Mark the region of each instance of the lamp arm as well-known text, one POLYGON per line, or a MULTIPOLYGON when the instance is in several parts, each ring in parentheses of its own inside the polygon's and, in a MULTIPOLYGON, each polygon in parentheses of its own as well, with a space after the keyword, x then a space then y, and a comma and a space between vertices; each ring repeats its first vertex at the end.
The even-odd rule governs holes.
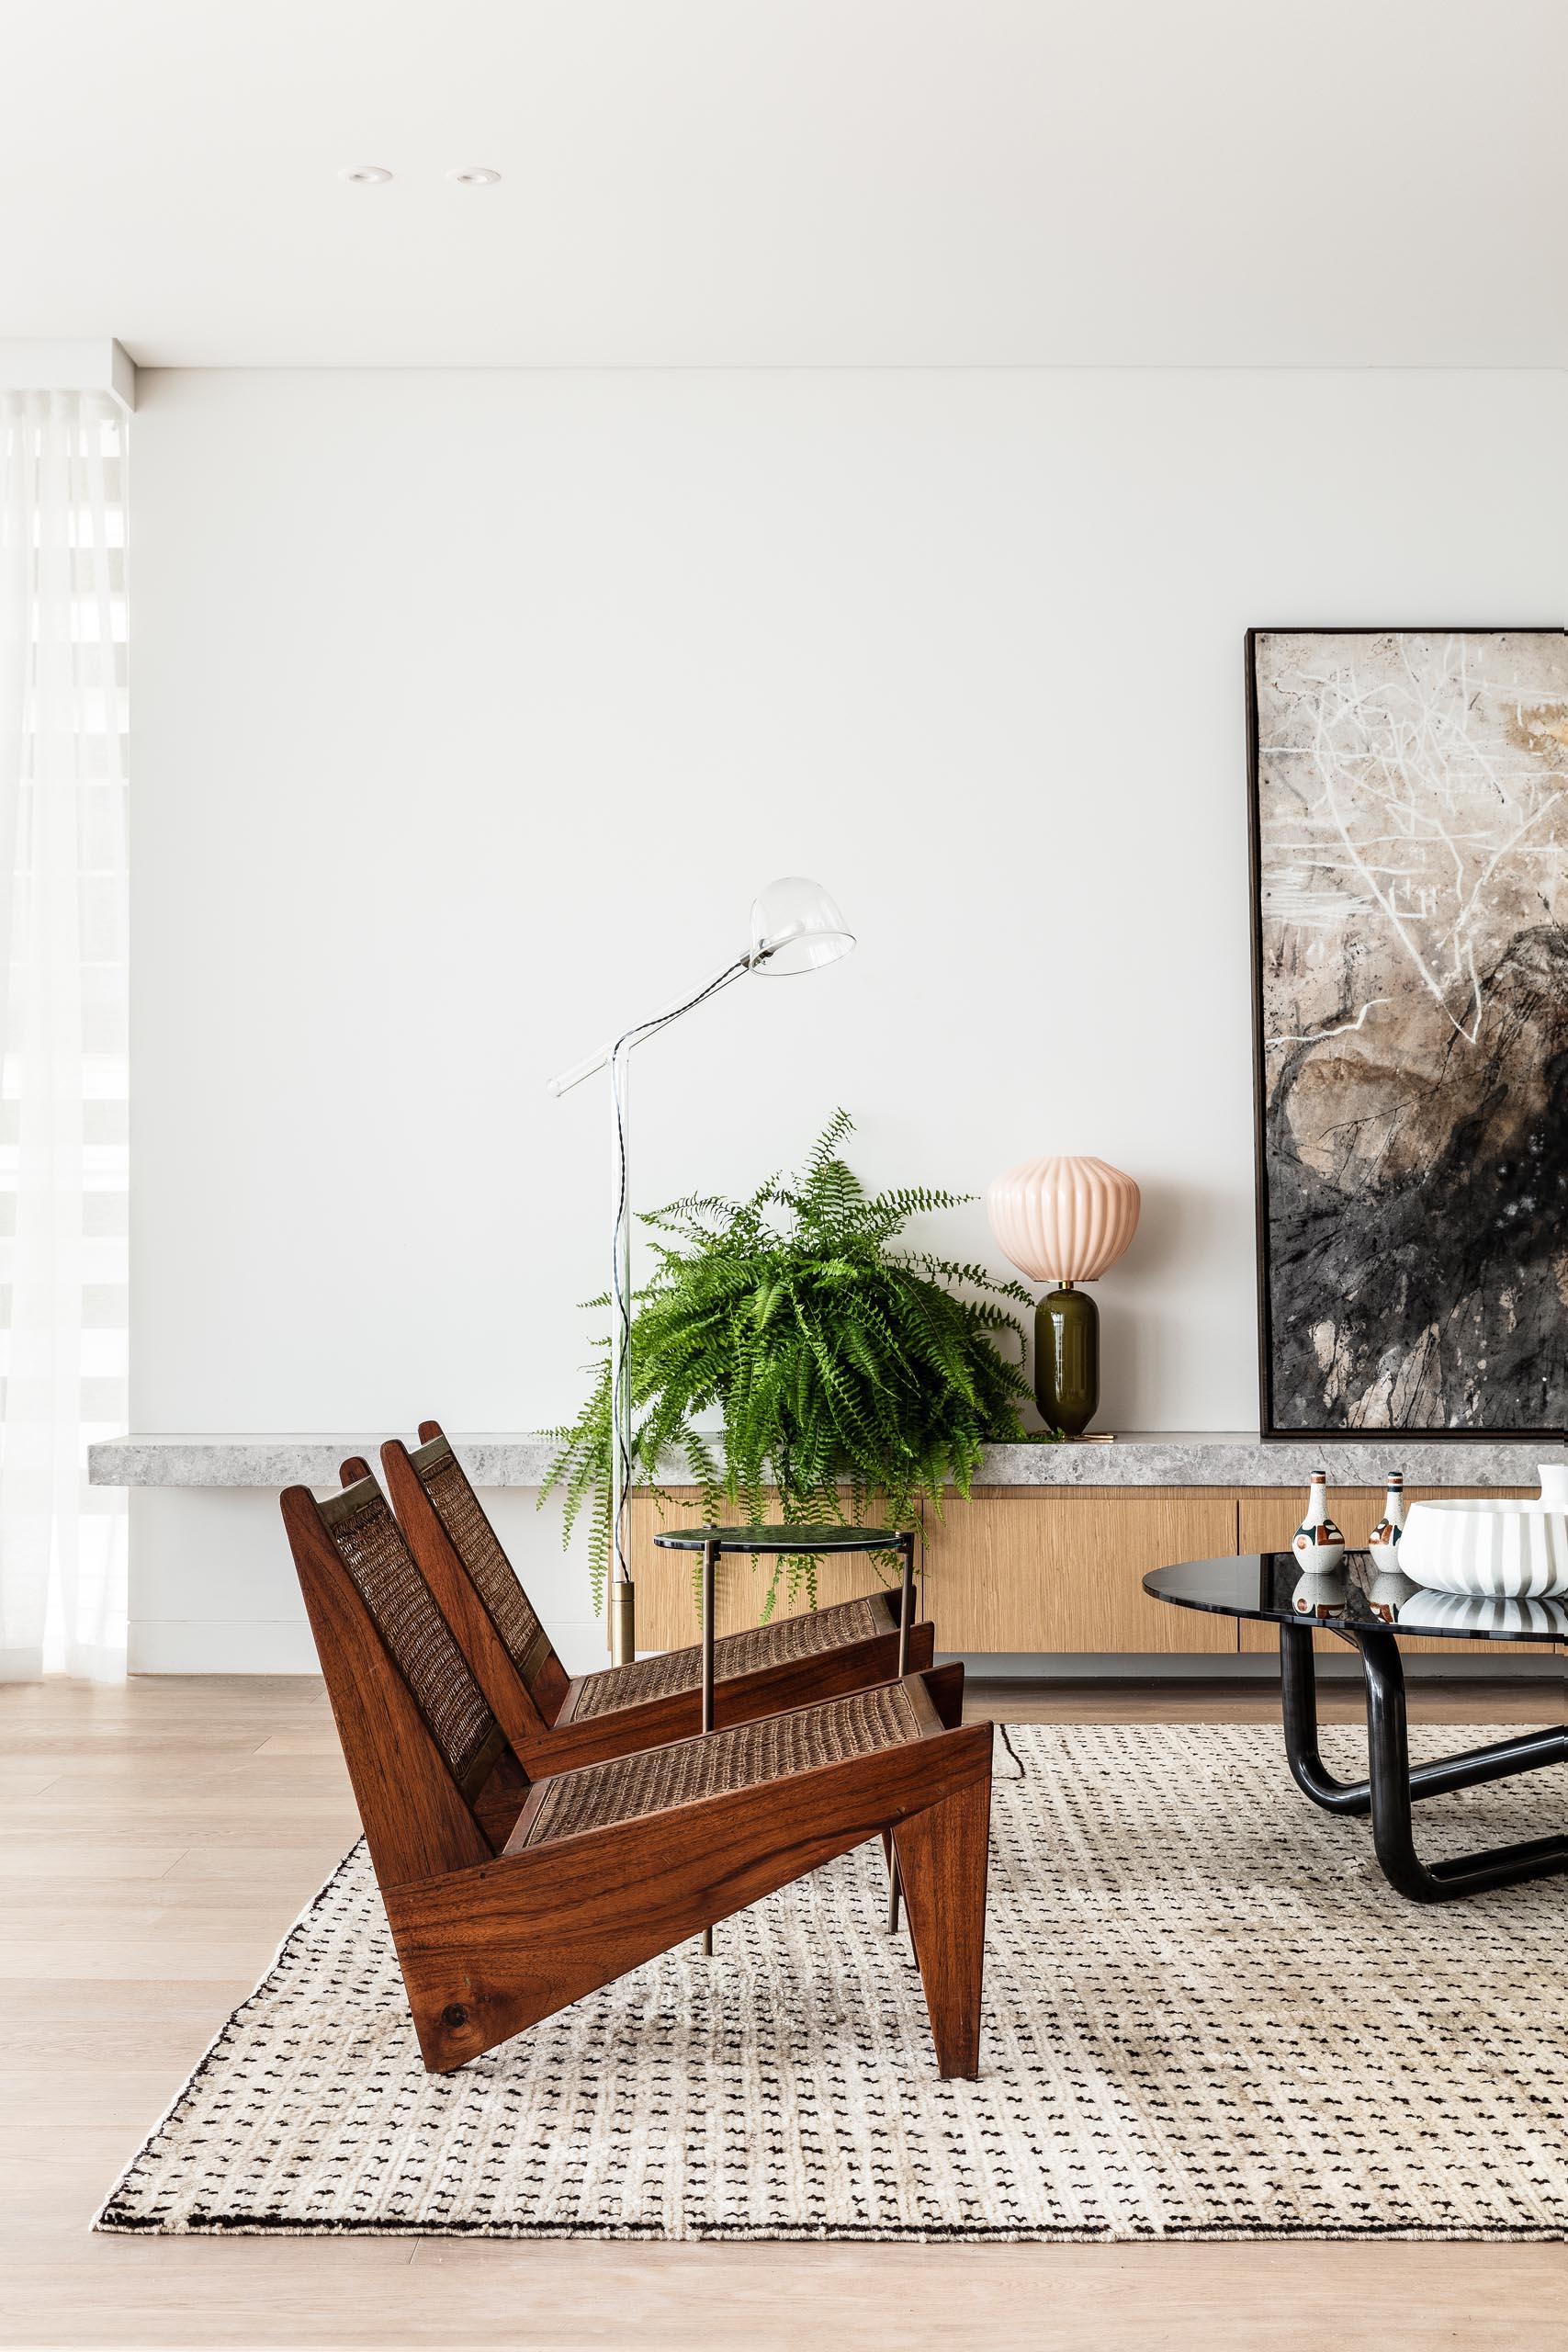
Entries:
POLYGON ((627 1663, 636 1651, 626 1521, 632 1483, 633 1417, 630 1369, 632 1298, 626 1098, 631 1050, 637 1045, 725 989, 761 959, 750 953, 726 963, 695 989, 672 1001, 550 1081, 549 1091, 557 1097, 608 1066, 615 1170, 610 1298, 612 1316, 610 1363, 611 1405, 611 1582, 626 1603, 625 1616, 612 1615, 612 1643, 615 1664, 627 1663))
POLYGON ((558 1098, 609 1064, 615 1053, 626 1050, 685 1012, 696 1006, 750 968, 753 958, 749 954, 722 966, 694 990, 688 990, 549 1081, 547 1091, 558 1098))

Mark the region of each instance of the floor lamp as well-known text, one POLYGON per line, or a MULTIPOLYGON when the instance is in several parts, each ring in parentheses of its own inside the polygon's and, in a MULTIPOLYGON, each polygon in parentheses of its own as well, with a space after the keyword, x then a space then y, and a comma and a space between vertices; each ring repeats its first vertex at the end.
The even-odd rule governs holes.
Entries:
POLYGON ((628 1559, 626 1518, 632 1475, 633 1406, 629 1355, 632 1313, 628 1153, 629 1062, 633 1049, 746 974, 780 978, 807 972, 838 960, 855 944, 832 898, 818 884, 797 876, 771 882, 751 904, 750 947, 691 991, 624 1031, 618 1037, 550 1081, 549 1091, 558 1097, 604 1068, 609 1068, 612 1129, 611 1409, 612 1439, 611 1552, 608 1597, 612 1663, 628 1664, 636 1655, 635 1597, 628 1559))

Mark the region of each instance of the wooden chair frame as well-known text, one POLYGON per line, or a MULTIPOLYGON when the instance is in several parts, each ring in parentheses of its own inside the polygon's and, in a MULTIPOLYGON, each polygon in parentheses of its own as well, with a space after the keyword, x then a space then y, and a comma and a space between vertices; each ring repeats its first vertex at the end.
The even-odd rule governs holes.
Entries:
POLYGON ((446 2072, 871 1837, 892 1838, 942 2075, 974 2076, 978 2067, 992 1726, 961 1724, 962 1670, 950 1668, 909 1677, 904 1685, 923 1728, 916 1740, 530 1847, 524 1840, 544 1791, 536 1789, 509 1832, 486 1825, 475 1792, 461 1789, 333 1543, 333 1517, 355 1508, 356 1488, 319 1504, 307 1487, 286 1490, 281 1508, 426 2069, 446 2072))
MULTIPOLYGON (((587 1677, 568 1678, 552 1648, 532 1689, 525 1682, 401 1442, 390 1439, 379 1449, 387 1487, 411 1550, 511 1746, 532 1776, 552 1773, 696 1735, 704 1728, 701 1688, 637 1703, 575 1723, 572 1715, 587 1677)), ((897 1620, 890 1614, 887 1633, 715 1682, 713 1728, 724 1728, 894 1679, 901 1672, 897 1620)), ((925 1621, 908 1628, 908 1671, 925 1671, 934 1664, 934 1627, 925 1621)), ((425 1420, 418 1429, 422 1445, 445 1437, 439 1423, 425 1420)), ((366 1475, 368 1466, 357 1456, 342 1465, 344 1481, 366 1475)))

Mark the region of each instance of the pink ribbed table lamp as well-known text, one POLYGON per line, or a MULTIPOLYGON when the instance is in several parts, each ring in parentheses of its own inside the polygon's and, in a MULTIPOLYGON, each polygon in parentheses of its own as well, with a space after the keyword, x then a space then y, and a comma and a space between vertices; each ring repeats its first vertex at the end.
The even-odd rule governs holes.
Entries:
POLYGON ((986 1198, 992 1232, 1010 1261, 1032 1280, 1057 1284, 1036 1306, 1034 1370, 1036 1400, 1047 1427, 1081 1437, 1099 1404, 1099 1315, 1094 1300, 1075 1285, 1096 1279, 1118 1261, 1134 1237, 1140 1212, 1140 1191, 1134 1180, 1098 1158, 1045 1156, 1010 1169, 992 1182, 986 1198))

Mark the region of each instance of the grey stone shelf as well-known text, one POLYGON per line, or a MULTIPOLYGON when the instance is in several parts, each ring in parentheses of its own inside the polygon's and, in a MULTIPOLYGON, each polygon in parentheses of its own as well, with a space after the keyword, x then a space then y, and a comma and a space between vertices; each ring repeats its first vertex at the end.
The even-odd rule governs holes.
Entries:
MULTIPOLYGON (((977 1483, 1004 1487, 1214 1486, 1273 1487, 1303 1485, 1315 1468, 1325 1468, 1332 1486, 1377 1487, 1390 1469, 1401 1469, 1409 1484, 1460 1487, 1534 1487, 1538 1462, 1568 1460, 1563 1445, 1538 1440, 1466 1439, 1435 1442, 1383 1435, 1371 1440, 1294 1440, 1265 1443, 1246 1432, 1130 1432, 1111 1443, 999 1445, 986 1449, 977 1483)), ((89 1482, 100 1487, 276 1489, 296 1483, 323 1489, 336 1487, 341 1460, 356 1453, 376 1463, 378 1436, 194 1434, 135 1435, 95 1443, 89 1450, 89 1482)), ((551 1442, 536 1436, 475 1435, 453 1438, 475 1487, 537 1488, 555 1450, 551 1442)), ((682 1466, 671 1463, 663 1471, 670 1483, 682 1483, 682 1466)))

